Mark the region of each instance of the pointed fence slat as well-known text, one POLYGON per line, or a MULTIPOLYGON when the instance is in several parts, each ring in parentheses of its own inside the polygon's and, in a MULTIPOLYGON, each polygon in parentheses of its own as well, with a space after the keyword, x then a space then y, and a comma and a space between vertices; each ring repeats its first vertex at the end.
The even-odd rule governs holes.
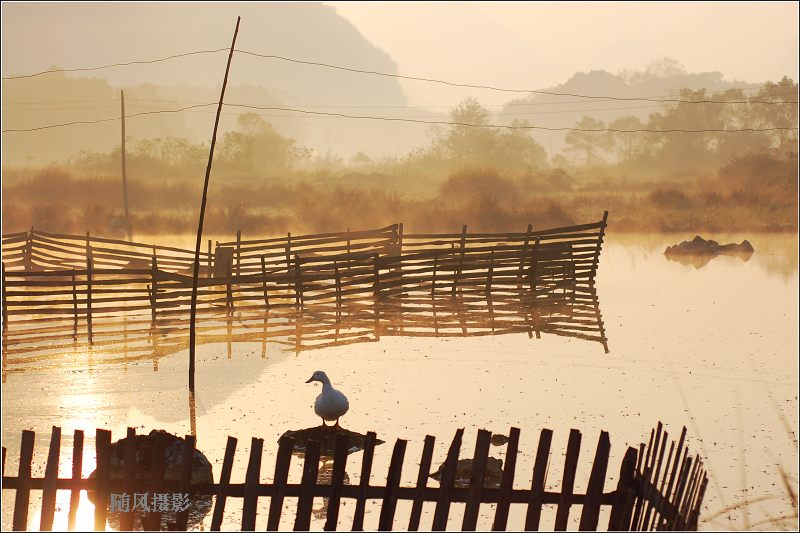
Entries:
POLYGON ((585 501, 582 508, 579 530, 584 531, 595 531, 598 525, 601 502, 607 470, 610 448, 610 440, 608 432, 602 431, 600 435, 590 476, 587 488, 585 501))
POLYGON ((258 498, 258 489, 263 449, 263 439, 252 438, 250 454, 246 474, 244 490, 242 520, 242 531, 251 531, 255 530, 256 515, 258 498))
MULTIPOLYGON (((72 473, 72 478, 73 482, 81 481, 82 477, 83 446, 84 442, 84 434, 82 430, 75 430, 73 438, 72 473)), ((80 490, 73 488, 70 495, 68 518, 68 530, 75 530, 78 507, 80 498, 80 490)))
MULTIPOLYGON (((127 427, 126 444, 124 451, 123 466, 123 475, 125 491, 129 495, 134 493, 134 484, 136 480, 136 472, 137 468, 136 459, 136 450, 137 446, 136 439, 136 429, 132 427, 127 427)), ((135 515, 132 511, 120 513, 120 530, 133 530, 135 515)))
POLYGON ((211 527, 211 531, 219 531, 222 523, 233 465, 234 457, 238 439, 228 436, 223 463, 212 518, 211 527))
POLYGON ((554 529, 557 531, 565 531, 567 526, 572 499, 576 471, 580 449, 581 437, 580 430, 571 429, 569 436, 560 496, 557 509, 554 529))
POLYGON ((416 488, 414 495, 410 518, 409 521, 408 531, 417 531, 419 528, 421 514, 424 502, 424 493, 429 475, 435 442, 435 437, 428 435, 425 438, 418 474, 416 488))
POLYGON ((282 437, 279 441, 279 445, 273 479, 273 496, 271 497, 268 515, 267 531, 277 531, 279 528, 288 477, 289 468, 295 443, 293 438, 287 437, 282 437))
POLYGON ((443 531, 446 529, 449 512, 452 499, 451 496, 453 492, 459 454, 464 430, 463 428, 457 430, 448 452, 440 478, 440 483, 439 496, 437 500, 434 515, 432 529, 434 531, 443 531))
POLYGON ((110 464, 110 454, 111 432, 106 430, 97 429, 95 446, 97 462, 95 484, 96 488, 95 495, 96 501, 94 515, 94 528, 98 531, 104 531, 106 528, 107 507, 109 496, 110 464))
POLYGON ((61 427, 52 426, 51 437, 45 474, 45 478, 42 496, 42 501, 40 525, 40 530, 44 531, 48 531, 52 530, 55 508, 59 461, 60 455, 61 433, 61 427))
POLYGON ((395 444, 390 463, 386 484, 383 501, 379 518, 378 531, 391 531, 393 526, 394 516, 396 508, 398 496, 398 490, 400 483, 403 461, 407 444, 407 440, 398 439, 395 444))
POLYGON ((29 482, 31 477, 31 465, 33 454, 35 435, 33 431, 24 430, 22 434, 18 475, 18 486, 16 491, 13 518, 13 530, 18 531, 23 531, 27 529, 28 508, 29 504, 30 494, 29 482))
POLYGON ((337 527, 341 497, 344 480, 349 444, 349 438, 347 434, 339 434, 336 438, 335 443, 333 468, 331 482, 331 495, 328 501, 327 519, 324 528, 325 531, 335 531, 337 527))
POLYGON ((373 456, 376 443, 376 434, 373 432, 368 432, 365 437, 362 464, 360 475, 360 479, 352 528, 353 531, 362 531, 366 504, 367 495, 373 460, 373 456))
POLYGON ((549 429, 542 429, 540 435, 534 467, 531 487, 526 515, 525 526, 525 531, 538 531, 540 522, 546 476, 547 469, 553 432, 549 429))
MULTIPOLYGON (((187 494, 190 492, 194 462, 196 439, 193 435, 185 435, 182 456, 180 486, 180 494, 187 494)), ((181 531, 185 531, 187 527, 189 508, 177 514, 174 526, 175 530, 181 531)))
POLYGON ((608 531, 629 531, 632 517, 634 502, 637 493, 636 491, 635 476, 638 452, 636 448, 629 447, 624 456, 620 469, 619 477, 616 492, 609 519, 608 531))
POLYGON ((476 529, 486 472, 488 454, 491 437, 491 432, 484 430, 479 430, 478 432, 473 460, 473 469, 470 481, 462 525, 462 531, 473 531, 476 529))
POLYGON ((314 489, 317 483, 320 451, 320 443, 312 440, 307 443, 305 451, 305 457, 295 520, 294 527, 294 531, 308 531, 310 528, 311 517, 314 497, 314 489))
POLYGON ((505 462, 500 487, 500 495, 492 528, 493 531, 505 531, 506 529, 513 487, 520 432, 519 428, 511 427, 509 434, 509 440, 507 444, 505 462))

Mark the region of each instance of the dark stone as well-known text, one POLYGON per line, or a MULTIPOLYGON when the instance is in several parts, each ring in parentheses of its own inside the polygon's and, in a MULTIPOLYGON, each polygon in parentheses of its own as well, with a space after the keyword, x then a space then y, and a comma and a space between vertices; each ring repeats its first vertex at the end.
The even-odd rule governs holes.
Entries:
MULTIPOLYGON (((341 434, 346 434, 349 439, 349 443, 348 454, 354 453, 363 450, 366 435, 351 431, 341 427, 331 426, 317 426, 315 427, 285 432, 281 437, 290 437, 295 440, 294 453, 303 454, 309 441, 316 441, 320 443, 320 452, 321 456, 332 457, 334 452, 336 437, 341 434)), ((376 438, 376 446, 385 442, 376 438)))
POLYGON ((746 240, 739 244, 734 243, 722 245, 713 240, 706 240, 699 236, 695 236, 694 240, 688 241, 684 241, 679 244, 667 247, 664 253, 668 259, 680 262, 683 264, 690 264, 698 268, 702 267, 706 264, 713 258, 719 255, 729 255, 736 256, 745 261, 749 260, 750 256, 754 253, 754 249, 750 242, 746 240))
MULTIPOLYGON (((502 470, 503 461, 497 458, 487 457, 486 473, 484 483, 484 488, 498 488, 502 479, 503 469, 502 470)), ((473 459, 460 459, 457 464, 457 471, 454 486, 461 488, 468 487, 473 473, 473 459)), ((428 475, 437 481, 441 481, 441 475, 444 468, 444 463, 435 472, 428 475)))

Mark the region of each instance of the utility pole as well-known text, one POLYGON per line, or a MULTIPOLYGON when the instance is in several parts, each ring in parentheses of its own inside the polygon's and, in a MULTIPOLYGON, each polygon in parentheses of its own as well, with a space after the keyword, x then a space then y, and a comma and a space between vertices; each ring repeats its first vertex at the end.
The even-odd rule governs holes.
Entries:
POLYGON ((132 242, 132 228, 129 213, 127 188, 126 165, 125 129, 125 114, 124 91, 120 90, 121 98, 121 163, 123 188, 124 208, 125 221, 128 240, 132 242))

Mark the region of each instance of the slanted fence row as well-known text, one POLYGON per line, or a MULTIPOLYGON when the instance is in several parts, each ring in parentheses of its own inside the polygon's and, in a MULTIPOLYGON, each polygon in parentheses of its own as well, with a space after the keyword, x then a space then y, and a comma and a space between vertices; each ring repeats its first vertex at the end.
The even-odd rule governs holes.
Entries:
MULTIPOLYGON (((550 529, 565 530, 571 525, 571 506, 581 506, 578 525, 579 530, 597 530, 602 508, 609 509, 608 530, 696 530, 707 481, 699 456, 692 459, 685 444, 685 427, 677 444, 672 440, 668 458, 663 457, 668 437, 660 422, 646 446, 626 449, 614 490, 606 491, 611 444, 609 434, 603 430, 599 436, 585 493, 574 491, 582 441, 581 431, 570 430, 559 492, 548 490, 547 476, 553 433, 550 429, 541 429, 529 488, 517 488, 521 476, 517 471, 520 429, 511 427, 499 483, 488 483, 488 462, 491 433, 482 429, 478 433, 468 479, 457 479, 464 429, 457 430, 441 469, 439 486, 428 486, 436 438, 426 436, 414 487, 400 485, 408 441, 399 438, 394 445, 384 485, 371 484, 376 434, 366 434, 358 484, 348 486, 344 481, 350 445, 347 434, 336 435, 331 479, 326 483, 319 478, 321 451, 320 442, 305 443, 301 483, 289 483, 289 470, 296 443, 288 436, 280 439, 271 483, 262 483, 263 439, 252 438, 244 483, 231 483, 237 439, 229 436, 218 483, 191 485, 195 438, 188 434, 184 441, 179 480, 165 480, 163 444, 156 433, 150 479, 137 477, 135 428, 128 428, 122 475, 112 478, 110 459, 111 432, 97 429, 95 445, 97 467, 94 478, 85 478, 82 471, 83 432, 74 432, 72 478, 58 478, 61 428, 53 427, 44 478, 31 478, 35 434, 30 430, 22 433, 18 476, 5 477, 6 451, 3 447, 3 489, 16 491, 12 529, 24 530, 28 527, 30 491, 43 490, 39 529, 50 530, 53 524, 57 490, 70 491, 69 526, 74 529, 81 489, 94 492, 95 502, 107 502, 111 493, 171 491, 215 496, 210 528, 214 532, 222 527, 228 500, 242 497, 241 530, 255 530, 259 498, 270 498, 266 530, 279 530, 284 505, 289 498, 297 499, 294 530, 310 530, 314 497, 328 498, 324 530, 335 530, 340 527, 363 531, 367 500, 381 500, 378 530, 427 528, 421 523, 424 502, 435 502, 430 529, 445 530, 453 503, 465 503, 460 529, 473 532, 486 504, 495 504, 492 530, 507 530, 511 505, 525 505, 524 530, 550 529), (339 518, 343 498, 356 501, 351 524, 339 518), (555 522, 551 525, 542 523, 542 505, 556 505, 555 522), (398 500, 412 501, 410 516, 401 521, 396 515, 398 500)), ((106 504, 94 506, 94 529, 105 530, 109 513, 106 504)), ((146 527, 160 530, 163 517, 154 512, 141 517, 146 527)), ((171 529, 187 529, 188 510, 176 514, 173 522, 166 524, 171 529)), ((122 527, 133 525, 135 516, 128 511, 119 518, 122 527)))
MULTIPOLYGON (((607 211, 600 222, 563 228, 502 234, 469 234, 465 225, 461 234, 429 234, 403 235, 402 223, 376 230, 258 240, 221 243, 201 256, 204 267, 199 284, 198 305, 207 309, 231 311, 243 305, 257 304, 265 308, 335 302, 339 307, 345 302, 422 292, 434 295, 473 291, 493 295, 526 287, 533 295, 571 289, 578 282, 594 282, 607 220, 607 211)), ((152 246, 90 236, 80 237, 33 231, 3 236, 3 310, 4 324, 18 316, 42 315, 86 320, 91 333, 93 316, 149 311, 153 319, 168 310, 188 311, 191 293, 192 252, 171 247, 152 246)))

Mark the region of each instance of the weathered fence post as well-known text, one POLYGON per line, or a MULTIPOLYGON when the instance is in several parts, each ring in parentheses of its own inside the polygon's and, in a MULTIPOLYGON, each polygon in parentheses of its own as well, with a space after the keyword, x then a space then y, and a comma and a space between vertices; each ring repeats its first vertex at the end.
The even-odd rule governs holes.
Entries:
POLYGON ((342 300, 341 281, 338 263, 335 259, 334 262, 334 273, 335 289, 337 310, 341 308, 342 300))
POLYGON ((210 272, 212 268, 212 240, 208 238, 208 248, 207 265, 210 272))
POLYGON ((434 259, 431 289, 430 293, 433 297, 435 292, 436 286, 436 281, 438 266, 438 258, 439 254, 437 250, 434 253, 434 259))
MULTIPOLYGON (((6 271, 5 264, 6 263, 2 262, 2 314, 3 326, 4 330, 7 327, 8 323, 7 302, 7 298, 6 294, 7 290, 6 277, 6 271)), ((73 280, 74 278, 74 272, 73 274, 73 280)))
POLYGON ((634 478, 638 452, 636 448, 629 447, 626 452, 620 469, 619 480, 617 486, 615 499, 612 505, 608 528, 609 531, 629 531, 635 501, 637 492, 634 478))
POLYGON ((33 431, 23 430, 21 444, 17 487, 15 497, 13 516, 13 523, 12 527, 14 531, 22 531, 27 530, 27 523, 30 494, 31 462, 32 463, 35 434, 33 431))
POLYGON ((72 288, 73 317, 73 322, 74 340, 77 340, 78 324, 78 311, 77 294, 77 290, 76 273, 74 267, 71 274, 72 288))
POLYGON ((606 431, 601 431, 591 472, 586 492, 586 499, 582 509, 579 527, 580 531, 596 531, 598 523, 604 484, 606 476, 610 449, 610 442, 609 435, 606 431))
POLYGON ((540 237, 536 237, 531 257, 530 289, 532 295, 535 299, 536 295, 537 279, 536 280, 537 274, 538 259, 540 248, 540 237))
POLYGON ((470 480, 462 524, 462 531, 473 531, 476 529, 486 472, 491 435, 491 432, 484 430, 479 430, 478 433, 473 460, 473 470, 470 480))
POLYGON ((375 253, 373 256, 373 292, 374 296, 378 296, 380 292, 380 275, 379 258, 379 254, 375 253))
POLYGON ((229 486, 237 443, 237 439, 229 436, 227 441, 217 494, 215 500, 215 506, 213 511, 210 531, 219 531, 222 523, 227 497, 229 490, 229 486))
POLYGON ((579 430, 571 429, 569 437, 559 501, 557 509, 554 530, 558 531, 562 531, 566 530, 573 491, 577 464, 580 450, 581 434, 579 430))
MULTIPOLYGON (((72 478, 73 482, 78 481, 82 479, 82 466, 83 452, 84 434, 82 430, 75 430, 73 440, 72 469, 72 478)), ((73 487, 70 494, 68 518, 68 530, 74 530, 77 516, 77 511, 80 498, 80 490, 73 487)))
POLYGON ((232 260, 228 259, 227 263, 226 282, 226 307, 229 313, 233 310, 232 278, 233 274, 232 269, 232 260))
MULTIPOLYGON (((24 267, 25 271, 30 271, 32 267, 33 239, 34 227, 32 226, 29 231, 23 257, 24 263, 24 267)), ((87 233, 87 243, 88 241, 88 231, 87 233)))
POLYGON ((295 254, 295 269, 294 273, 295 277, 295 304, 301 306, 303 305, 303 293, 302 280, 301 263, 299 254, 295 254))
POLYGON ((424 446, 420 463, 417 480, 415 496, 413 501, 411 513, 409 521, 408 531, 417 531, 419 527, 422 509, 424 501, 423 494, 426 487, 432 461, 432 457, 435 441, 435 437, 427 435, 424 441, 424 446))
POLYGON ((153 254, 151 262, 151 293, 150 297, 151 303, 151 317, 152 321, 155 321, 157 317, 157 307, 158 285, 158 268, 156 250, 153 246, 153 254))
POLYGON ((485 291, 490 294, 492 288, 493 276, 494 265, 495 257, 495 251, 493 248, 490 253, 490 263, 489 268, 487 274, 487 279, 485 291))
POLYGON ((264 295, 265 308, 268 309, 270 308, 267 286, 267 275, 265 263, 265 258, 263 255, 260 257, 262 273, 263 297, 264 295))
POLYGON ((529 224, 526 232, 521 257, 519 269, 517 277, 517 283, 519 284, 523 275, 525 262, 527 258, 527 254, 529 245, 529 241, 531 236, 532 230, 532 226, 533 225, 529 224))
POLYGON ((368 490, 373 460, 374 450, 376 443, 376 434, 370 431, 366 435, 364 442, 364 449, 362 459, 362 465, 360 473, 359 491, 357 496, 352 527, 352 531, 362 531, 368 490))
POLYGON ((340 434, 336 436, 334 451, 334 459, 331 481, 331 495, 328 501, 328 510, 326 522, 323 529, 326 531, 335 531, 337 524, 340 507, 342 488, 344 484, 345 469, 349 445, 349 438, 347 434, 340 434))
POLYGON ((87 315, 87 327, 89 343, 92 344, 92 298, 93 264, 92 251, 90 243, 90 235, 87 230, 86 237, 86 243, 87 289, 86 301, 87 315))
MULTIPOLYGON (((97 462, 95 484, 95 492, 96 502, 94 516, 94 528, 98 531, 105 531, 108 506, 110 471, 110 454, 111 432, 106 430, 96 429, 96 454, 97 462)), ((163 460, 163 452, 161 455, 163 460)))
POLYGON ((462 230, 460 245, 460 251, 458 267, 454 275, 453 284, 451 292, 453 296, 456 294, 458 282, 460 277, 462 273, 463 263, 465 253, 465 249, 467 229, 467 225, 463 225, 462 230))
POLYGON ((287 273, 290 270, 291 266, 291 232, 287 233, 287 240, 285 248, 285 253, 287 269, 287 273))
POLYGON ((439 494, 435 507, 433 521, 431 530, 436 531, 445 531, 453 493, 459 453, 463 436, 463 427, 457 430, 451 444, 442 470, 439 494))
POLYGON ((57 484, 60 453, 61 435, 61 428, 53 425, 51 433, 51 438, 46 466, 42 496, 42 502, 40 518, 40 525, 39 529, 43 531, 48 531, 52 530, 53 521, 55 510, 57 484))
POLYGON ((407 440, 397 439, 392 454, 388 471, 385 491, 380 513, 378 531, 391 531, 392 529, 397 502, 403 461, 407 443, 407 440))
POLYGON ((541 429, 535 460, 530 494, 526 513, 525 526, 525 531, 538 531, 540 522, 544 493, 546 477, 553 432, 549 429, 541 429))
MULTIPOLYGON (((267 526, 267 531, 277 531, 279 527, 283 503, 285 496, 290 463, 294 446, 294 441, 291 437, 280 437, 273 479, 273 494, 270 500, 270 505, 268 513, 267 526)), ((220 512, 220 524, 222 516, 220 512)))
POLYGON ((241 263, 241 230, 237 228, 236 240, 237 244, 236 245, 236 253, 237 257, 236 268, 236 272, 237 278, 241 273, 240 269, 241 263))
POLYGON ((600 228, 591 271, 589 279, 593 283, 599 263, 599 259, 605 232, 609 212, 604 210, 603 218, 601 222, 600 228))
POLYGON ((346 258, 346 267, 349 273, 351 266, 351 246, 350 229, 349 226, 346 230, 347 239, 346 258))
POLYGON ((263 445, 263 439, 255 438, 251 438, 251 447, 246 474, 243 498, 243 505, 241 531, 255 531, 256 516, 258 500, 258 489, 262 457, 263 445))

